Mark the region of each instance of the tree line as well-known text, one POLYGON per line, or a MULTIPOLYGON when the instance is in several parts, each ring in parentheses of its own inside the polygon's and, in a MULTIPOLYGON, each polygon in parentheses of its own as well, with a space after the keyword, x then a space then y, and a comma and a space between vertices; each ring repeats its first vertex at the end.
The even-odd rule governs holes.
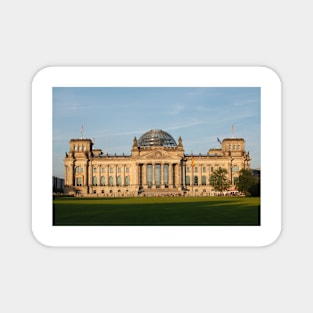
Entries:
MULTIPOLYGON (((260 196, 260 181, 254 176, 252 174, 250 170, 242 169, 239 173, 239 177, 236 183, 236 187, 238 191, 243 193, 247 196, 260 196)), ((211 176, 212 178, 211 183, 210 183, 213 187, 215 191, 222 192, 227 190, 231 186, 231 182, 228 178, 228 174, 227 170, 223 168, 219 168, 213 172, 211 176)))

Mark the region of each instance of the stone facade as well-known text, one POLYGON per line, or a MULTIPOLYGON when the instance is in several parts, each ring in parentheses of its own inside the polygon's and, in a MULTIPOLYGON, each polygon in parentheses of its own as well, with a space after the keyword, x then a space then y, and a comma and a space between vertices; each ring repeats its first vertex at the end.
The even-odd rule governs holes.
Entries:
POLYGON ((193 196, 200 196, 215 195, 210 182, 211 173, 220 167, 227 169, 229 178, 231 181, 233 190, 241 168, 250 169, 250 156, 245 150, 245 141, 241 138, 227 138, 221 141, 221 149, 210 149, 206 155, 186 155, 183 148, 182 139, 178 138, 178 144, 170 145, 154 144, 142 146, 135 136, 130 155, 104 155, 100 149, 93 149, 93 143, 91 139, 71 139, 69 149, 64 160, 65 170, 65 177, 64 181, 65 193, 84 196, 97 197, 123 197, 146 196, 174 196, 178 195, 193 196))

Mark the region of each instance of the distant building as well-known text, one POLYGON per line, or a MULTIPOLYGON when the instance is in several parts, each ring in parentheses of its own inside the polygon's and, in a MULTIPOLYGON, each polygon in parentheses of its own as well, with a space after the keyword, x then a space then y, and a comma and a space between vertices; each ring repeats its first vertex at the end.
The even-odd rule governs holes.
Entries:
POLYGON ((251 174, 258 179, 259 182, 261 178, 261 170, 259 169, 250 169, 251 174))
POLYGON ((186 155, 184 149, 181 137, 178 138, 178 144, 169 133, 162 130, 149 130, 138 139, 134 137, 130 155, 115 155, 103 154, 102 149, 93 149, 93 143, 91 139, 71 139, 68 151, 64 160, 65 172, 64 189, 65 193, 86 196, 121 197, 136 196, 146 196, 185 195, 202 196, 213 195, 213 188, 210 184, 212 173, 219 168, 225 168, 228 172, 228 177, 232 184, 233 191, 241 169, 250 169, 250 156, 245 150, 245 140, 241 138, 226 138, 221 141, 221 148, 209 150, 206 155, 186 155))
POLYGON ((53 176, 52 178, 53 192, 56 193, 58 192, 63 193, 64 191, 64 179, 53 176))

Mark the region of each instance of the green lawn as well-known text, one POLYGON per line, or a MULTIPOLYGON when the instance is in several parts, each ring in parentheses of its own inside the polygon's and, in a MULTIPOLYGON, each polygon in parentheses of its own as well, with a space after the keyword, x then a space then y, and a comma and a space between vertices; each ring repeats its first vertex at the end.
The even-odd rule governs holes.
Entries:
POLYGON ((65 226, 74 225, 78 226, 105 225, 119 226, 144 225, 148 226, 157 225, 177 226, 214 225, 224 226, 233 225, 260 225, 260 198, 248 197, 188 197, 184 198, 180 197, 174 198, 165 197, 155 198, 117 198, 113 199, 103 198, 63 198, 59 197, 53 201, 54 206, 53 225, 57 226, 61 225, 65 226))

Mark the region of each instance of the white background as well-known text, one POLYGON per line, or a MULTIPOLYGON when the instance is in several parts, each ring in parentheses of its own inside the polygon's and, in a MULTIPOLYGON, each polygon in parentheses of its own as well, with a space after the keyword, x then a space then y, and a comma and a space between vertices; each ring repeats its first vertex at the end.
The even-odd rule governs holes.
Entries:
POLYGON ((309 136, 311 132, 310 109, 312 100, 311 93, 312 52, 311 38, 312 20, 309 1, 288 2, 274 1, 253 2, 249 1, 159 1, 152 3, 145 1, 66 1, 47 2, 30 0, 26 2, 12 1, 0 5, 1 65, 1 174, 1 295, 0 310, 5 312, 253 312, 312 311, 311 289, 312 281, 312 208, 310 179, 311 173, 309 136), (283 209, 282 233, 277 242, 265 248, 47 248, 38 243, 31 234, 31 80, 37 71, 49 65, 235 65, 268 66, 278 73, 283 83, 283 152, 282 165, 283 209))

